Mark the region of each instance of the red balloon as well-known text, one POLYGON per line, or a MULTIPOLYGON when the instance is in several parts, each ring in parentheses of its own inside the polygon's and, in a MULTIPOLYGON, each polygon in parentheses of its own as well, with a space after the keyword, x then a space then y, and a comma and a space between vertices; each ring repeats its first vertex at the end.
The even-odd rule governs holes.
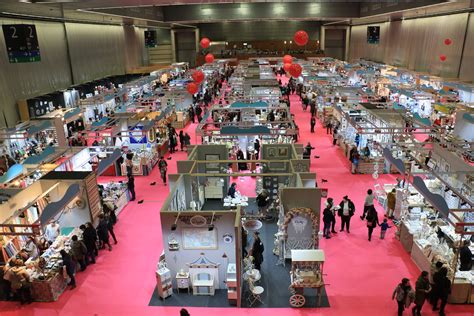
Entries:
POLYGON ((292 64, 292 56, 290 55, 286 55, 284 56, 283 57, 283 61, 285 64, 289 63, 287 64, 292 64))
POLYGON ((284 67, 283 67, 286 72, 289 72, 292 65, 291 63, 284 63, 284 67))
POLYGON ((206 63, 212 63, 214 61, 214 57, 212 53, 211 55, 210 53, 206 55, 205 58, 206 63))
POLYGON ((296 78, 300 76, 302 72, 302 67, 298 64, 293 64, 290 66, 289 73, 290 73, 292 77, 296 78))
POLYGON ((197 70, 192 73, 192 77, 195 83, 199 84, 203 81, 205 76, 203 72, 199 70, 197 70))
POLYGON ((198 91, 198 85, 196 83, 192 82, 190 83, 188 83, 187 87, 187 91, 191 94, 193 95, 197 93, 198 91))
POLYGON ((201 47, 204 49, 208 48, 210 46, 211 40, 210 42, 209 38, 205 38, 207 37, 203 38, 202 38, 200 42, 201 47))
POLYGON ((452 42, 452 40, 448 38, 444 40, 444 44, 446 45, 450 45, 452 42))
POLYGON ((439 59, 444 62, 447 58, 446 55, 441 55, 440 54, 439 59))
POLYGON ((309 39, 309 35, 304 31, 302 30, 295 32, 294 39, 295 43, 300 46, 303 46, 307 44, 309 39))

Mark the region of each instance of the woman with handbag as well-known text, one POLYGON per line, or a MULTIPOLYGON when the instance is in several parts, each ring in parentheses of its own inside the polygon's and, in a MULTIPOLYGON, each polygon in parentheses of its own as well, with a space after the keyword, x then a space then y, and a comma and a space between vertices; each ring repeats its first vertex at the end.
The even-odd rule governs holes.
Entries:
POLYGON ((367 219, 368 236, 368 240, 371 241, 371 239, 374 228, 378 226, 379 224, 378 215, 374 206, 370 206, 367 212, 366 221, 367 219))
POLYGON ((398 284, 394 291, 392 295, 392 300, 396 299, 398 306, 398 316, 402 316, 403 314, 404 309, 408 307, 411 303, 411 298, 413 295, 413 291, 408 278, 403 278, 400 284, 398 284))

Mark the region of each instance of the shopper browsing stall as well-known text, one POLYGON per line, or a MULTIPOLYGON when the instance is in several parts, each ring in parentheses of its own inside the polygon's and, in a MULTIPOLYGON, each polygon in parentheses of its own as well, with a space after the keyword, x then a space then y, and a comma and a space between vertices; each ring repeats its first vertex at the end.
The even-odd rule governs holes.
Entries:
POLYGON ((426 271, 422 271, 421 275, 419 277, 416 282, 415 295, 415 302, 414 300, 415 305, 412 309, 413 316, 414 315, 421 315, 421 311, 429 292, 431 291, 431 287, 429 283, 428 277, 429 273, 426 271))
POLYGON ((259 232, 254 232, 254 242, 251 251, 251 255, 254 259, 254 263, 255 269, 259 270, 261 269, 261 265, 264 259, 263 258, 264 246, 259 236, 259 232))
POLYGON ((60 227, 57 223, 57 222, 53 220, 53 221, 46 226, 45 233, 44 235, 47 241, 51 244, 52 244, 57 237, 58 236, 60 235, 60 227))

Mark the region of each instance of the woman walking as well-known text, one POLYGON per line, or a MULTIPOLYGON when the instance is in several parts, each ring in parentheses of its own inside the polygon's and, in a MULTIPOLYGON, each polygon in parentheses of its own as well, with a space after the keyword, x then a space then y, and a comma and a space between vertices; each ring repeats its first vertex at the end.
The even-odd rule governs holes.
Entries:
POLYGON ((368 209, 366 218, 367 220, 368 236, 368 240, 371 241, 371 239, 374 228, 378 226, 379 224, 379 222, 378 215, 374 206, 372 206, 368 209))
POLYGON ((409 279, 407 278, 403 278, 400 284, 398 284, 394 291, 392 295, 392 300, 396 299, 398 306, 398 316, 402 316, 403 314, 404 309, 410 305, 410 295, 409 295, 412 290, 409 279))

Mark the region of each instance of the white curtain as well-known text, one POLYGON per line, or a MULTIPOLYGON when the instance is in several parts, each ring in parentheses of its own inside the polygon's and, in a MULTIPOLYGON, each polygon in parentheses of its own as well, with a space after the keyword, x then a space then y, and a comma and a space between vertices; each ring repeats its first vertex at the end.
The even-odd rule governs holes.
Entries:
POLYGON ((105 77, 115 75, 120 75, 125 73, 125 55, 126 46, 124 32, 122 26, 106 25, 80 24, 76 23, 65 23, 70 52, 72 69, 75 83, 82 83, 91 81, 105 77))
POLYGON ((463 59, 461 64, 460 79, 470 81, 474 81, 474 13, 471 13, 470 16, 468 29, 466 37, 466 41, 464 49, 463 59))
POLYGON ((32 63, 9 63, 3 34, 0 37, 0 107, 4 113, 0 115, 0 126, 5 126, 5 118, 9 126, 14 125, 19 119, 16 103, 17 100, 25 99, 63 89, 68 88, 71 84, 71 79, 67 55, 65 36, 63 26, 59 23, 4 19, 0 19, 1 24, 35 24, 38 38, 41 56, 41 61, 32 63))
POLYGON ((367 43, 367 25, 359 26, 353 26, 351 30, 350 59, 364 58, 408 68, 414 70, 450 78, 457 77, 461 59, 461 55, 468 17, 468 13, 390 22, 370 25, 380 25, 380 43, 376 45, 367 43), (448 38, 452 40, 451 45, 445 45, 444 40, 448 38), (445 55, 447 60, 443 62, 439 59, 440 55, 445 55))

